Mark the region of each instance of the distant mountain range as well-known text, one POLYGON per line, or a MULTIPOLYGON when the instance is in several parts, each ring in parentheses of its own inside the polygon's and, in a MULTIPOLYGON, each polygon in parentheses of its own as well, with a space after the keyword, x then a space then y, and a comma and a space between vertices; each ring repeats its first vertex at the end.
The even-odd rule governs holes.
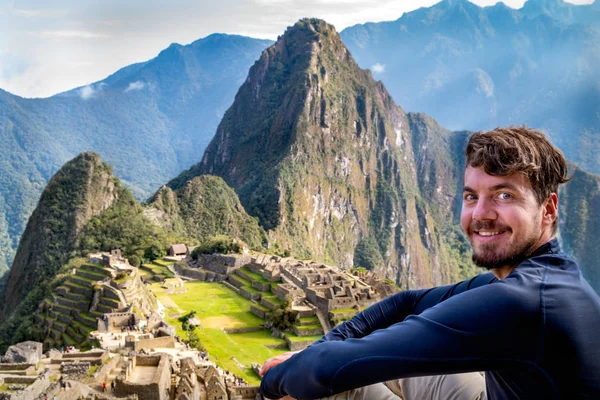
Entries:
POLYGON ((482 8, 466 0, 444 0, 434 6, 413 11, 392 22, 370 23, 347 28, 340 34, 361 68, 372 68, 375 77, 382 80, 396 101, 406 110, 424 112, 435 117, 442 125, 450 129, 482 130, 512 124, 525 124, 546 130, 555 143, 561 147, 568 158, 590 172, 600 173, 600 40, 600 1, 588 5, 578 6, 559 0, 528 0, 520 10, 512 9, 500 2, 493 6, 482 8))
POLYGON ((211 139, 222 116, 230 105, 238 88, 244 80, 248 69, 271 42, 233 35, 214 34, 186 46, 173 44, 149 61, 128 66, 101 81, 44 99, 25 99, 0 90, 0 145, 3 150, 0 157, 0 274, 11 264, 19 239, 44 187, 52 175, 66 162, 82 151, 92 150, 101 154, 103 159, 115 166, 115 172, 139 199, 146 198, 162 184, 201 158, 203 151, 211 139))

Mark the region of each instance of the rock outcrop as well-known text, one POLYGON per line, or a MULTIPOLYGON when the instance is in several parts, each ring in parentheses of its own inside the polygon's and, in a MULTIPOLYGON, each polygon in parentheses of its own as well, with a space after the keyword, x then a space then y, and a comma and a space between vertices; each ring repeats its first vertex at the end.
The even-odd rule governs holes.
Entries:
POLYGON ((30 341, 26 341, 10 346, 3 357, 1 357, 1 361, 5 363, 18 363, 37 364, 42 358, 42 343, 30 341))

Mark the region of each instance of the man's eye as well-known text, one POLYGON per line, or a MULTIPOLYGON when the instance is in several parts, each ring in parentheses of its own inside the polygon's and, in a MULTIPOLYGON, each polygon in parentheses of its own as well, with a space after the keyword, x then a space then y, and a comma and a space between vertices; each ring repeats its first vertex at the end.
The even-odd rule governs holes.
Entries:
POLYGON ((503 200, 507 200, 512 198, 512 195, 508 193, 500 193, 498 196, 499 199, 503 200))
POLYGON ((466 194, 464 197, 465 200, 467 201, 471 201, 476 200, 476 196, 472 194, 466 194))

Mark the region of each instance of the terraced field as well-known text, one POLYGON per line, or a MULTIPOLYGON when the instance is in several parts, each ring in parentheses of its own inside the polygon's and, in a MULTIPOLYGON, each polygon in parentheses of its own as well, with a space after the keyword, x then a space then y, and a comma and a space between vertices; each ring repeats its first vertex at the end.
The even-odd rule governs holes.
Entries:
POLYGON ((162 280, 174 277, 173 273, 168 267, 174 264, 174 262, 165 260, 158 259, 148 263, 144 264, 140 266, 139 271, 140 275, 147 280, 162 281, 162 280))

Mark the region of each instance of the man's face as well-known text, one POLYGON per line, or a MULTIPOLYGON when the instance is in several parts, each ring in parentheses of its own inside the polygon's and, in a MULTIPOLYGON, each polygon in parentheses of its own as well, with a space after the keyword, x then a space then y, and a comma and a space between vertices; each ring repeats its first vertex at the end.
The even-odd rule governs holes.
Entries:
POLYGON ((473 261, 479 266, 489 269, 517 265, 537 248, 551 238, 552 234, 548 235, 549 229, 545 206, 538 204, 530 182, 520 174, 505 176, 489 176, 481 167, 475 168, 469 166, 465 169, 461 224, 473 247, 473 261))

